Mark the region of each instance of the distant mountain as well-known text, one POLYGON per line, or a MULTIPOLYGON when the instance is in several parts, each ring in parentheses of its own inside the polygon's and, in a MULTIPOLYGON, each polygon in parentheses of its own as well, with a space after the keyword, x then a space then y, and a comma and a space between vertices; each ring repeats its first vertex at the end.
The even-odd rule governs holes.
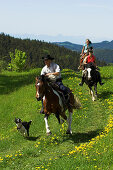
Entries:
POLYGON ((83 46, 78 44, 75 44, 67 41, 65 42, 55 42, 53 43, 59 46, 62 46, 66 48, 70 49, 74 51, 81 51, 83 46))
POLYGON ((94 48, 97 49, 108 49, 113 50, 113 39, 112 41, 108 42, 110 41, 103 41, 99 43, 93 43, 94 48))
MULTIPOLYGON (((81 51, 83 46, 78 44, 75 44, 67 41, 65 42, 55 42, 53 43, 59 46, 64 46, 66 48, 70 49, 74 51, 81 51)), ((111 42, 107 41, 103 41, 99 43, 93 43, 94 50, 95 49, 108 49, 112 50, 113 48, 113 39, 111 42)))
POLYGON ((12 36, 16 38, 27 39, 33 40, 37 39, 35 40, 40 40, 46 42, 63 42, 68 41, 70 42, 79 44, 80 42, 80 44, 87 38, 83 35, 79 36, 65 36, 61 34, 55 35, 50 35, 38 34, 40 35, 36 34, 9 34, 12 36))
MULTIPOLYGON (((105 61, 107 63, 113 63, 113 41, 109 42, 110 41, 103 41, 99 43, 93 43, 94 50, 94 54, 98 60, 103 61, 105 61)), ((73 51, 81 51, 83 47, 82 45, 72 43, 65 41, 67 42, 57 42, 53 43, 61 47, 62 46, 66 48, 71 49, 73 51)))

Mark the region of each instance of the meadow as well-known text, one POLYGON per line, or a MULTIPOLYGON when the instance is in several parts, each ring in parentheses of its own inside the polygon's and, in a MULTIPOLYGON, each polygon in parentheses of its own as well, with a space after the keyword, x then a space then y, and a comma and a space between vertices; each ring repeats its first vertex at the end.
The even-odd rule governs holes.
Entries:
POLYGON ((52 114, 49 118, 49 123, 52 135, 48 136, 46 134, 44 118, 44 114, 40 114, 41 102, 35 99, 35 77, 40 74, 41 69, 35 69, 25 72, 20 72, 22 73, 3 71, 5 72, 0 73, 0 170, 4 169, 8 170, 13 169, 19 170, 26 169, 33 170, 37 169, 54 170, 91 170, 95 169, 102 170, 112 170, 113 168, 113 99, 113 66, 100 67, 100 71, 102 79, 105 84, 102 86, 98 85, 98 100, 93 102, 89 93, 88 87, 85 84, 82 88, 78 85, 81 80, 81 72, 75 72, 72 70, 66 69, 62 70, 63 83, 67 86, 71 88, 73 92, 79 99, 83 107, 79 110, 74 110, 72 121, 72 127, 73 135, 67 135, 66 133, 67 125, 65 121, 62 125, 58 124, 56 117, 52 114), (20 118, 24 121, 33 120, 30 129, 30 138, 25 138, 17 131, 15 122, 14 121, 15 117, 20 118))

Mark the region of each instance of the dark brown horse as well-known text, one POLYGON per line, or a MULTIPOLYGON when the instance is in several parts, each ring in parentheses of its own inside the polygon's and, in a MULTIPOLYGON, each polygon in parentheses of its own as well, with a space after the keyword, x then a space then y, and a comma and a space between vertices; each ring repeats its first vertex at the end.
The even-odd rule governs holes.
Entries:
POLYGON ((73 94, 70 90, 69 98, 69 102, 68 106, 64 105, 62 99, 62 98, 58 92, 52 87, 48 81, 47 82, 46 76, 39 76, 41 77, 36 77, 36 85, 35 83, 36 89, 36 96, 37 100, 43 100, 44 111, 45 117, 44 117, 46 129, 46 132, 48 135, 52 133, 51 132, 48 125, 48 118, 51 113, 54 113, 57 118, 59 122, 60 123, 61 123, 60 116, 65 120, 67 120, 68 125, 67 134, 71 134, 72 133, 71 128, 72 117, 73 109, 77 109, 81 107, 81 106, 80 102, 75 99, 73 94), (65 112, 68 108, 69 114, 68 120, 66 115, 65 112))

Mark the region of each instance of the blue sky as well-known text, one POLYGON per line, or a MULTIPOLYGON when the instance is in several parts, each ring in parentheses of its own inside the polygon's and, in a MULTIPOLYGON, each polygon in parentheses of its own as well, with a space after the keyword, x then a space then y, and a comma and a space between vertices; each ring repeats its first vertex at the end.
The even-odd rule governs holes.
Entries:
POLYGON ((59 40, 65 40, 66 37, 73 41, 77 41, 75 43, 79 40, 82 44, 85 38, 89 38, 93 41, 96 42, 104 40, 108 40, 109 41, 113 40, 113 0, 0 0, 0 32, 2 32, 13 35, 39 35, 46 39, 50 37, 50 42, 52 36, 56 40, 60 36, 59 40))

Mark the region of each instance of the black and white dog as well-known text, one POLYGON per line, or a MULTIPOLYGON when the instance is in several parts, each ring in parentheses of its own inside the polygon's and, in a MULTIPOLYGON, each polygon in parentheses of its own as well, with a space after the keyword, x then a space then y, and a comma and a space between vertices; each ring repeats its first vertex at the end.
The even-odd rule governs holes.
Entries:
POLYGON ((18 118, 15 118, 15 122, 17 126, 17 130, 25 137, 28 137, 29 135, 29 130, 32 120, 31 120, 28 122, 22 122, 22 120, 18 118))

